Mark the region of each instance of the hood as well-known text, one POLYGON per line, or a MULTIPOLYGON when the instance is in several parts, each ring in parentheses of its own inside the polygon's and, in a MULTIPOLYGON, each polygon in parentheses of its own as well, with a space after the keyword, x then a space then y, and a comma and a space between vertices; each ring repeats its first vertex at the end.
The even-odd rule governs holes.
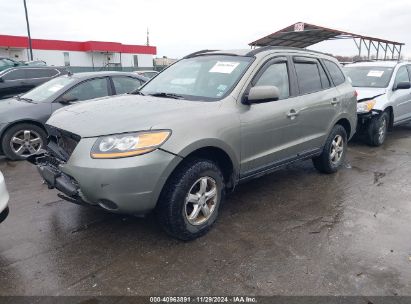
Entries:
POLYGON ((7 98, 9 99, 0 100, 0 123, 10 122, 11 120, 15 120, 16 115, 17 116, 21 116, 18 114, 23 114, 28 112, 31 108, 35 108, 40 104, 27 102, 22 100, 20 101, 14 98, 7 98))
POLYGON ((360 101, 363 99, 372 99, 378 96, 382 95, 386 93, 386 88, 378 88, 358 87, 354 87, 354 88, 357 92, 358 93, 357 100, 360 101))
MULTIPOLYGON (((65 130, 83 137, 90 137, 145 130, 149 130, 155 125, 166 122, 170 123, 174 120, 181 120, 194 112, 199 111, 204 114, 205 108, 209 106, 210 102, 192 101, 136 95, 120 95, 114 97, 91 101, 62 108, 54 113, 46 123, 50 125, 65 130)), ((220 102, 211 102, 216 105, 220 102)))

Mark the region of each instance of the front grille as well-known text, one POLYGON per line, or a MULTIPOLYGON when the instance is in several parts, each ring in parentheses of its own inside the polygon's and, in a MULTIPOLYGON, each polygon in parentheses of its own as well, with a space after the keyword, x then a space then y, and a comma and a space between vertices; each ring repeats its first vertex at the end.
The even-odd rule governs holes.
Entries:
POLYGON ((79 141, 79 140, 74 138, 73 134, 61 133, 61 135, 59 139, 58 140, 58 146, 61 148, 67 153, 69 157, 71 156, 79 141))
POLYGON ((61 163, 62 162, 57 159, 57 158, 49 156, 46 156, 43 161, 44 161, 48 164, 50 164, 53 168, 57 169, 61 163))
MULTIPOLYGON (((48 147, 50 148, 57 145, 59 151, 64 153, 65 158, 62 160, 67 161, 72 154, 75 149, 81 138, 81 137, 77 135, 64 130, 53 127, 47 125, 47 130, 49 134, 49 143, 48 147)), ((58 152, 57 150, 53 152, 58 152)), ((62 153, 57 153, 60 154, 62 153)))

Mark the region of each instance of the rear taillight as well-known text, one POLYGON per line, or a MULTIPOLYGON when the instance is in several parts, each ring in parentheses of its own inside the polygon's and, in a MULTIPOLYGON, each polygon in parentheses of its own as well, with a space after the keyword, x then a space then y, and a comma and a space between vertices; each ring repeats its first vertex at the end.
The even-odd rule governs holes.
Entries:
POLYGON ((355 89, 354 94, 354 96, 357 98, 358 97, 358 93, 355 89))

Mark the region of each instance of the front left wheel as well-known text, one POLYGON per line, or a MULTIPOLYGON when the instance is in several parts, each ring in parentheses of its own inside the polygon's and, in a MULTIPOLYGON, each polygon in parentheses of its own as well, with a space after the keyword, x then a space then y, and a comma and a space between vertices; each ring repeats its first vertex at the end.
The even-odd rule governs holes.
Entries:
POLYGON ((6 157, 12 160, 22 160, 40 151, 44 146, 46 142, 47 136, 46 132, 40 127, 36 125, 28 123, 20 123, 22 124, 17 124, 9 128, 4 134, 2 140, 2 150, 6 157))
POLYGON ((216 220, 218 215, 219 208, 224 197, 225 189, 224 179, 221 171, 217 164, 210 160, 194 158, 196 159, 186 160, 172 175, 167 182, 160 196, 156 210, 157 215, 159 222, 166 232, 170 235, 181 240, 188 241, 199 237, 207 233, 216 220))

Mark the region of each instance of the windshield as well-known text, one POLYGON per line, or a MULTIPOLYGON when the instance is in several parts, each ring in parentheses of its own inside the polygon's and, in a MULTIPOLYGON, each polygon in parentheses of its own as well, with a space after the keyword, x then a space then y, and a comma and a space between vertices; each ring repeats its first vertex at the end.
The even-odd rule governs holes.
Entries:
POLYGON ((22 95, 21 94, 21 98, 31 100, 35 102, 43 102, 56 93, 64 90, 70 84, 75 82, 76 80, 71 77, 67 76, 62 76, 51 80, 41 85, 22 95))
POLYGON ((393 71, 392 67, 365 66, 358 66, 356 67, 344 67, 344 70, 348 77, 351 79, 353 87, 363 87, 380 88, 384 88, 388 86, 393 71))
POLYGON ((184 59, 171 66, 159 74, 142 88, 140 92, 146 95, 155 95, 159 96, 161 94, 165 97, 173 95, 190 100, 201 100, 212 101, 222 99, 229 93, 250 64, 253 58, 249 57, 218 55, 207 55, 192 58, 184 59))

